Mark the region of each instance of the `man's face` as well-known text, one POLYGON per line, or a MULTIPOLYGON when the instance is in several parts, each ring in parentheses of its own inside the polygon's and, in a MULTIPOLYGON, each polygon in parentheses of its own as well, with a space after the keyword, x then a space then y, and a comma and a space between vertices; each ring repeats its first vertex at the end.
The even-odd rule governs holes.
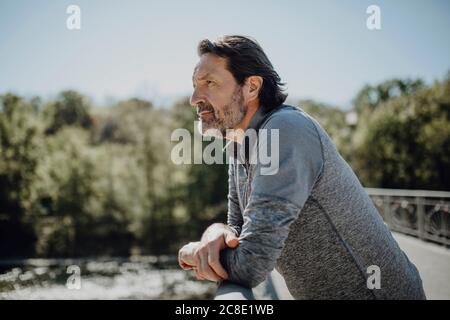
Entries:
POLYGON ((190 101, 191 105, 196 106, 201 126, 201 132, 203 135, 207 129, 218 129, 224 137, 227 129, 234 129, 243 119, 247 111, 242 92, 242 87, 237 84, 231 72, 226 69, 226 60, 216 55, 207 53, 201 56, 199 62, 194 70, 193 77, 193 82, 194 90, 190 101))

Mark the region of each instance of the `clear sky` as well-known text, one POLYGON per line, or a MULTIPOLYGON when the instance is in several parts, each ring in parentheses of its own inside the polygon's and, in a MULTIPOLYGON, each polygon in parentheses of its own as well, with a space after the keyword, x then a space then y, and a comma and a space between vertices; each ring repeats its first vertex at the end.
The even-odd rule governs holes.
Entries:
POLYGON ((255 37, 264 49, 287 86, 291 98, 309 98, 343 107, 347 107, 359 89, 366 83, 374 84, 392 77, 420 77, 429 83, 444 76, 450 69, 450 0, 391 0, 279 1, 249 0, 205 1, 201 0, 185 1, 166 0, 162 1, 48 0, 0 0, 0 94, 10 90, 23 95, 53 96, 63 89, 75 89, 94 98, 99 104, 109 99, 136 96, 155 100, 159 103, 167 103, 179 95, 190 95, 192 70, 197 60, 196 45, 201 38, 214 39, 223 34, 243 34, 255 37), (66 7, 76 3, 81 9, 81 30, 70 31, 66 27, 66 7), (367 6, 377 4, 381 10, 381 30, 369 31, 366 26, 367 6))

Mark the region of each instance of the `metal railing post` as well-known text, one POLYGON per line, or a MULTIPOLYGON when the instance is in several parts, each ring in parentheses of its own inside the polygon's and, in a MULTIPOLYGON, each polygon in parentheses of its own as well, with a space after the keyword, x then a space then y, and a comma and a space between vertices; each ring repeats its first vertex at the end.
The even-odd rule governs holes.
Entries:
POLYGON ((393 226, 393 221, 390 207, 391 197, 386 195, 384 196, 383 197, 383 206, 385 222, 387 223, 390 228, 395 228, 394 224, 393 226))
POLYGON ((415 198, 417 207, 418 234, 420 239, 424 240, 426 237, 424 223, 425 225, 425 215, 424 204, 421 197, 417 197, 415 198))

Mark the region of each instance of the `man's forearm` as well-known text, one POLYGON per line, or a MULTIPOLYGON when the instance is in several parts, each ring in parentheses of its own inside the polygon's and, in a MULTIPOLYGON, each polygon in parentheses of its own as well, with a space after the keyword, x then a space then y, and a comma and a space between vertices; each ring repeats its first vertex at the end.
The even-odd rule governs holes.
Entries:
POLYGON ((221 264, 227 272, 229 276, 228 280, 251 288, 256 286, 265 280, 268 274, 274 269, 277 260, 280 255, 289 232, 289 226, 295 219, 298 215, 299 209, 296 205, 282 199, 278 199, 261 196, 254 196, 250 204, 245 211, 244 220, 245 221, 240 238, 240 244, 238 248, 234 249, 226 248, 221 251, 220 258, 221 264))

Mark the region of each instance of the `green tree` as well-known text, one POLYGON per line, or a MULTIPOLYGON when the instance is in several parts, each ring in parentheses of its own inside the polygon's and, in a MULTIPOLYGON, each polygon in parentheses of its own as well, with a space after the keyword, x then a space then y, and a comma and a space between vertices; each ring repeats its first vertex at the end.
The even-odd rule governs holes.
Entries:
POLYGON ((42 205, 46 209, 36 224, 37 233, 39 236, 36 249, 37 255, 43 256, 128 255, 132 244, 133 238, 129 228, 130 220, 125 206, 116 195, 114 174, 110 169, 111 161, 114 157, 113 153, 106 149, 89 146, 89 132, 77 127, 65 127, 47 138, 45 146, 45 156, 41 161, 39 168, 39 182, 38 189, 42 205))
POLYGON ((48 105, 45 111, 49 124, 46 130, 46 134, 53 134, 66 125, 77 125, 83 128, 90 128, 92 125, 92 119, 89 114, 90 106, 88 99, 77 92, 69 90, 70 91, 64 91, 60 93, 56 100, 48 105))
POLYGON ((35 238, 33 230, 33 212, 36 195, 34 188, 36 177, 36 169, 38 164, 40 143, 39 134, 39 128, 32 105, 15 95, 11 94, 0 95, 0 256, 26 256, 32 254, 35 238))
POLYGON ((409 79, 401 80, 403 79, 391 79, 374 86, 366 85, 362 88, 356 96, 353 101, 354 110, 360 115, 366 112, 371 112, 375 110, 377 106, 378 106, 392 98, 400 96, 404 94, 410 94, 418 91, 425 87, 422 80, 418 79, 413 80, 409 79))
POLYGON ((369 115, 364 116, 359 123, 354 137, 355 147, 355 169, 365 185, 374 187, 391 188, 429 189, 450 190, 450 174, 448 169, 450 165, 450 82, 448 78, 431 86, 387 100, 381 104, 369 115))

